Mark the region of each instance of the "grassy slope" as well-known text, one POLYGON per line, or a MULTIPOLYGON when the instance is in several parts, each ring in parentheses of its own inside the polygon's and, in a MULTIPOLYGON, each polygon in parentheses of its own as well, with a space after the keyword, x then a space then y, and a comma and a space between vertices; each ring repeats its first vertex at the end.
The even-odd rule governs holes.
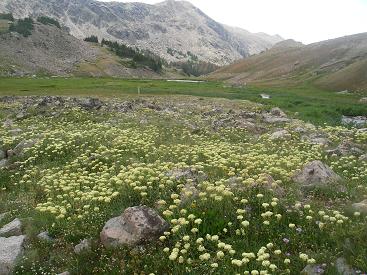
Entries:
POLYGON ((366 106, 357 102, 364 95, 356 94, 342 95, 308 86, 288 88, 262 88, 258 87, 236 88, 225 88, 222 83, 218 82, 194 83, 182 83, 168 82, 161 80, 126 80, 106 78, 82 78, 26 79, 4 78, 0 80, 0 95, 69 95, 118 97, 124 95, 137 95, 138 87, 141 87, 141 95, 191 95, 205 97, 217 97, 221 98, 249 100, 271 106, 278 106, 286 110, 299 113, 299 118, 319 124, 326 122, 332 124, 336 124, 340 122, 341 115, 367 115, 367 110, 366 106), (260 93, 266 93, 272 96, 272 100, 264 100, 259 97, 260 93))
POLYGON ((9 26, 8 21, 6 20, 0 20, 0 33, 5 32, 8 30, 9 26))

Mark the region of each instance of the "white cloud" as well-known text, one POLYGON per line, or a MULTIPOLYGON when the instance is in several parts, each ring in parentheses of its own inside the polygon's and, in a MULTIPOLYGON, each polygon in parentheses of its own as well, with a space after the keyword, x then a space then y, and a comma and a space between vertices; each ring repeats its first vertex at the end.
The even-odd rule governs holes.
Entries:
MULTIPOLYGON (((193 4, 217 21, 229 25, 241 27, 253 32, 265 32, 271 34, 279 34, 285 38, 292 38, 305 43, 309 43, 367 31, 367 0, 263 0, 188 0, 193 4)), ((153 4, 162 1, 150 0, 137 1, 153 4)), ((130 1, 120 0, 120 2, 132 2, 130 1)))

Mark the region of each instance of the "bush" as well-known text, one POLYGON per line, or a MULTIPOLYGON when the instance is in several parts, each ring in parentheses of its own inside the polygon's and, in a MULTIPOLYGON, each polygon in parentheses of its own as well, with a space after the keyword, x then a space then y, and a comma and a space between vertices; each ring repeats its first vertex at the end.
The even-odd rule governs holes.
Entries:
POLYGON ((89 37, 86 37, 84 40, 84 41, 94 43, 99 43, 98 37, 93 35, 89 37))
POLYGON ((13 21, 14 21, 14 18, 12 14, 10 13, 0 13, 0 19, 4 20, 13 21))
POLYGON ((46 25, 53 25, 60 29, 61 29, 61 27, 60 23, 56 20, 52 18, 45 16, 40 16, 42 17, 38 17, 37 20, 38 22, 43 24, 46 25))
POLYGON ((32 19, 30 18, 24 18, 26 19, 21 19, 16 22, 12 23, 9 28, 9 31, 12 32, 16 32, 23 35, 25 37, 31 35, 32 31, 34 28, 34 23, 32 19))

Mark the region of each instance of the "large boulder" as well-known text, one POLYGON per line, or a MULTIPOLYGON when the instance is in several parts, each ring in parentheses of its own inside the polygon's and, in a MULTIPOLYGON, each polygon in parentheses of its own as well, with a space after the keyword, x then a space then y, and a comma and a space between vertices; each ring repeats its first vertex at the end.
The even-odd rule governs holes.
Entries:
POLYGON ((341 177, 336 174, 330 167, 320 161, 312 161, 304 166, 302 170, 294 175, 293 179, 295 182, 305 186, 322 185, 326 185, 330 183, 341 181, 341 177))
POLYGON ((15 236, 7 238, 0 237, 0 275, 8 275, 12 274, 12 272, 15 266, 17 261, 22 254, 24 249, 23 246, 26 238, 25 234, 20 236, 15 236))
POLYGON ((124 245, 132 246, 157 239, 163 232, 169 228, 168 223, 154 210, 145 206, 129 207, 124 211, 122 215, 111 219, 106 223, 100 235, 101 241, 106 248, 124 245))
POLYGON ((11 222, 7 224, 0 229, 0 236, 2 237, 17 236, 22 235, 22 225, 21 221, 17 218, 11 222))

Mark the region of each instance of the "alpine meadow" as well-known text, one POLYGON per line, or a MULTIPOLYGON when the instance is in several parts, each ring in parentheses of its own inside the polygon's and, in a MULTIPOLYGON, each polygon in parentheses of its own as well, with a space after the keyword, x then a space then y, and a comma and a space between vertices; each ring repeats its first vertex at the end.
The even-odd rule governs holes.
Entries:
MULTIPOLYGON (((0 275, 66 275, 115 274, 150 275, 265 274, 344 275, 367 274, 367 33, 355 33, 351 23, 346 36, 308 44, 262 32, 252 32, 217 22, 204 13, 207 8, 211 15, 218 4, 229 21, 244 4, 202 3, 199 9, 190 2, 169 0, 160 3, 126 2, 104 2, 93 0, 2 0, 0 4, 0 275)), ((279 12, 295 13, 294 9, 279 3, 279 12)), ((352 2, 342 0, 345 9, 352 9, 352 2)), ((290 31, 284 26, 279 33, 290 31)))

